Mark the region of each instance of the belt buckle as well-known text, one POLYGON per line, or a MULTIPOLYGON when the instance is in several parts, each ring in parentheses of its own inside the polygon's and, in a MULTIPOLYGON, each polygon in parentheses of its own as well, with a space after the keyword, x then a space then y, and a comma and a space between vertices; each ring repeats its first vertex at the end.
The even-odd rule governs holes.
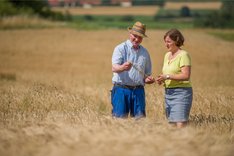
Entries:
POLYGON ((139 86, 141 85, 133 86, 126 85, 125 84, 126 88, 133 89, 133 90, 141 87, 139 86))
POLYGON ((140 85, 134 86, 125 85, 117 84, 117 83, 113 85, 118 86, 119 86, 123 88, 130 89, 134 89, 132 90, 142 87, 140 85))

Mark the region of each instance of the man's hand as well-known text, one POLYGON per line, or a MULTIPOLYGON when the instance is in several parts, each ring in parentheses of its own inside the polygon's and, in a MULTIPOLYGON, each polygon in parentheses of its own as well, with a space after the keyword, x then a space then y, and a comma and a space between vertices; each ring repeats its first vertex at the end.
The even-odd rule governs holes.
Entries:
POLYGON ((154 77, 150 76, 147 76, 145 79, 145 83, 147 84, 151 84, 155 82, 155 81, 154 77))
POLYGON ((122 67, 123 71, 127 71, 131 69, 132 65, 132 63, 130 62, 126 62, 122 64, 122 67))
POLYGON ((127 71, 131 69, 132 65, 132 63, 130 62, 126 62, 121 65, 117 64, 113 64, 112 67, 112 71, 118 73, 125 71, 127 71))

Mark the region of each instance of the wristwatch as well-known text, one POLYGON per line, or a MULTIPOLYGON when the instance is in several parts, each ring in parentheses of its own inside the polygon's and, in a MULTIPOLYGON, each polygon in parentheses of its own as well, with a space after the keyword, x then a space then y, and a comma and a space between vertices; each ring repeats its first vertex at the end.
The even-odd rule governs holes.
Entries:
POLYGON ((169 75, 166 75, 166 78, 167 80, 171 78, 170 77, 169 75))

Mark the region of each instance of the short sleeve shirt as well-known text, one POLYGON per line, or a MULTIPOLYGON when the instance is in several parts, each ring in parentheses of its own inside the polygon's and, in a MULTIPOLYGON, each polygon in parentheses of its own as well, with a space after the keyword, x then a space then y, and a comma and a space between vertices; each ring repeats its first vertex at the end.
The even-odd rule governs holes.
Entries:
POLYGON ((118 73, 113 73, 112 83, 116 83, 126 85, 135 86, 140 85, 144 85, 144 79, 145 75, 151 75, 151 71, 152 69, 150 56, 148 52, 144 47, 140 45, 138 49, 136 51, 133 47, 132 43, 128 40, 116 46, 113 53, 112 58, 112 64, 118 64, 120 65, 128 61, 132 63, 133 63, 134 68, 133 66, 129 71, 125 71, 118 73))
MULTIPOLYGON (((170 61, 169 60, 169 52, 167 53, 166 54, 164 58, 163 70, 163 74, 167 74, 171 75, 176 74, 180 74, 181 72, 181 67, 186 66, 191 66, 191 59, 189 55, 186 51, 182 50, 181 51, 175 58, 170 61)), ((166 80, 165 81, 165 87, 168 88, 186 87, 191 87, 191 82, 190 80, 186 81, 167 80, 166 80)))

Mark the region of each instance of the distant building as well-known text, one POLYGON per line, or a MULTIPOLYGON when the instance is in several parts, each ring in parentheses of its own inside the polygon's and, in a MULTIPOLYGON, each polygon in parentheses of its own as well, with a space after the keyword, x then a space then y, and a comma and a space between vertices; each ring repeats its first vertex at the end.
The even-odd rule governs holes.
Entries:
POLYGON ((130 2, 131 4, 132 0, 111 0, 112 5, 113 4, 116 4, 127 3, 125 2, 129 3, 130 2))
POLYGON ((52 6, 58 6, 59 4, 58 0, 48 0, 49 5, 52 6))
POLYGON ((102 0, 78 0, 80 5, 90 4, 91 5, 101 5, 102 4, 102 0))

